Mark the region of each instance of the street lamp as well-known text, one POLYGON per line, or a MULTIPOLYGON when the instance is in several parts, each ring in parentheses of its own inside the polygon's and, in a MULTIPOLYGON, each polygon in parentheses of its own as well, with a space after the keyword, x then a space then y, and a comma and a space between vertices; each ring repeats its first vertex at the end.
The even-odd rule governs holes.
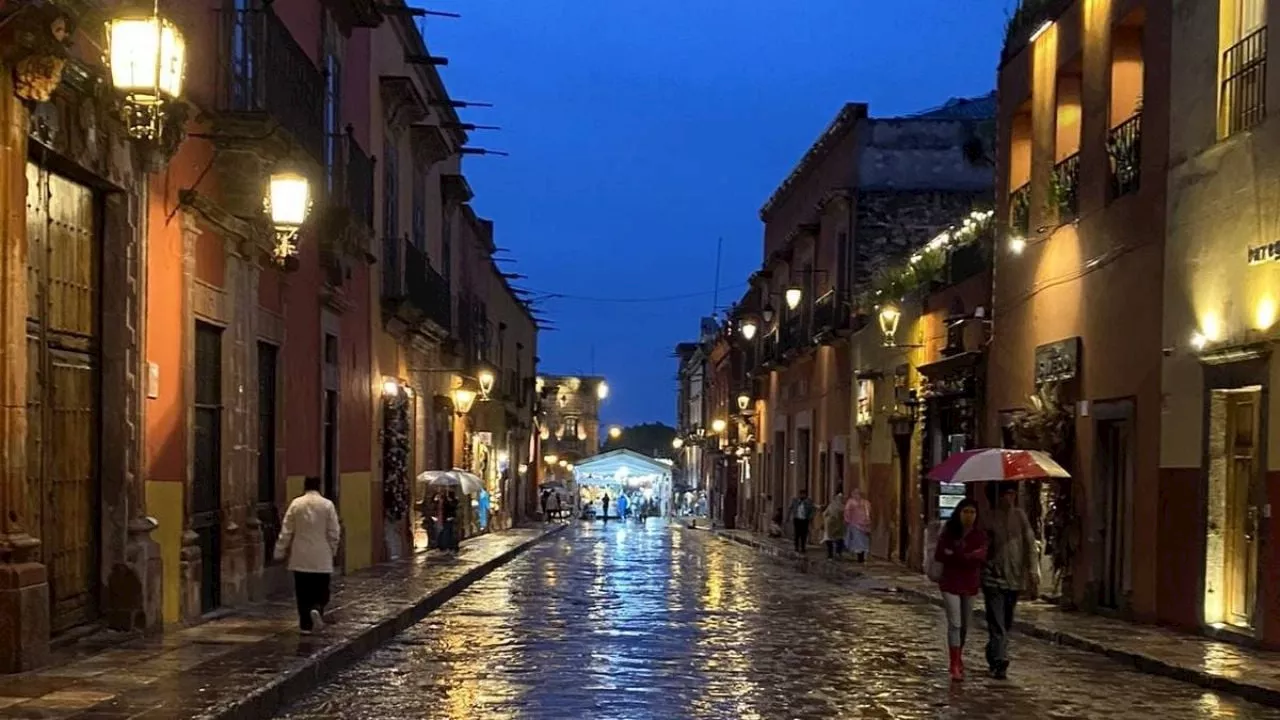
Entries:
POLYGON ((762 320, 766 323, 770 323, 773 319, 775 312, 771 305, 766 304, 761 313, 762 320))
POLYGON ((156 140, 160 134, 165 103, 175 101, 180 96, 185 72, 185 39, 175 24, 160 15, 157 0, 148 7, 135 5, 123 9, 107 22, 108 58, 113 88, 123 95, 126 103, 128 132, 136 139, 156 140))
POLYGON ((388 378, 384 380, 383 387, 383 392, 385 396, 392 397, 399 395, 401 388, 400 382, 393 378, 388 378))
POLYGON ((901 316, 901 311, 895 306, 890 304, 882 307, 879 313, 879 325, 884 337, 884 345, 887 347, 893 347, 896 343, 896 334, 901 316))
POLYGON ((751 397, 747 392, 738 393, 737 402, 738 407, 741 412, 746 412, 751 402, 751 397))
POLYGON ((269 189, 265 202, 265 208, 270 217, 276 236, 276 244, 273 255, 280 264, 297 253, 296 235, 308 216, 312 205, 309 181, 303 174, 290 170, 280 170, 272 174, 269 181, 269 189))
POLYGON ((745 340, 751 341, 754 338, 758 330, 758 326, 755 320, 748 317, 747 319, 743 320, 740 326, 740 331, 745 340))
POLYGON ((727 429, 727 423, 723 418, 718 418, 712 421, 711 426, 712 432, 716 434, 721 434, 727 429))
POLYGON ((464 416, 469 413, 477 396, 475 391, 460 385, 451 391, 453 403, 456 411, 459 416, 464 416))
POLYGON ((672 439, 672 446, 674 450, 679 450, 684 446, 684 439, 678 436, 672 439))
POLYGON ((785 290, 784 297, 786 303, 789 309, 794 310, 798 307, 803 297, 803 290, 798 286, 792 285, 785 290))
POLYGON ((611 439, 617 439, 621 437, 622 433, 622 429, 618 426, 614 425, 616 426, 611 426, 608 430, 608 434, 611 439))
POLYGON ((488 399, 491 391, 494 386, 496 379, 494 372, 488 368, 484 368, 479 371, 477 378, 479 385, 482 399, 488 399))
POLYGON ((553 454, 546 454, 543 459, 548 465, 556 465, 559 459, 557 455, 553 454))
POLYGON ((609 385, 604 381, 600 381, 596 389, 596 393, 599 400, 603 400, 607 398, 609 394, 609 385))

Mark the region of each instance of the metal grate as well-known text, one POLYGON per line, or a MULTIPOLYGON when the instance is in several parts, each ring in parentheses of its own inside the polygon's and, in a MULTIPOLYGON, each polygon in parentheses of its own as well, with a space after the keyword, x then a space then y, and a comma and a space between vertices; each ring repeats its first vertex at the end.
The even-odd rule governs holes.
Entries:
POLYGON ((1111 197, 1114 199, 1137 191, 1140 186, 1141 145, 1142 129, 1142 116, 1139 112, 1109 132, 1108 141, 1108 153, 1110 157, 1111 183, 1111 197))
POLYGON ((1010 215, 1010 227, 1013 232, 1024 237, 1030 233, 1031 186, 1028 182, 1012 192, 1009 197, 1010 215))
POLYGON ((1059 222, 1064 223, 1072 221, 1079 217, 1079 205, 1080 157, 1078 152, 1063 160, 1055 166, 1052 175, 1052 184, 1051 188, 1059 216, 1059 222))
POLYGON ((1223 136, 1227 137, 1258 125, 1265 117, 1267 29, 1264 25, 1226 50, 1222 55, 1220 126, 1223 136))

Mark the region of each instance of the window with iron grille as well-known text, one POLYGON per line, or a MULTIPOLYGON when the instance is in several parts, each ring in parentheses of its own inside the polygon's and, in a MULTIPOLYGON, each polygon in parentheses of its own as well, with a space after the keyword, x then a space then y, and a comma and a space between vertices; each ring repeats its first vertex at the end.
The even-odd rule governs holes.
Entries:
POLYGON ((425 172, 419 167, 414 166, 413 170, 412 185, 412 242, 417 248, 426 251, 426 209, 425 205, 426 193, 426 183, 425 172))
POLYGON ((383 238, 399 238, 398 221, 398 152, 396 142, 392 131, 388 128, 384 136, 383 161, 383 198, 384 202, 383 213, 383 238))
POLYGON ((343 140, 340 121, 341 109, 341 67, 339 59, 332 53, 327 53, 324 59, 325 68, 324 121, 324 154, 327 188, 331 195, 340 192, 340 167, 342 162, 340 144, 343 140))
POLYGON ((1223 52, 1221 66, 1220 117, 1219 121, 1220 133, 1224 138, 1249 129, 1261 123, 1266 115, 1265 101, 1266 89, 1267 28, 1261 25, 1223 52))

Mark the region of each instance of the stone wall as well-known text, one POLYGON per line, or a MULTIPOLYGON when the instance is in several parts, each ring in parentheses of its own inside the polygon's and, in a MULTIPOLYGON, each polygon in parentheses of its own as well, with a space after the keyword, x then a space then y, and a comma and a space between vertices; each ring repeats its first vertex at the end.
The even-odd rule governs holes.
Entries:
POLYGON ((860 288, 872 281, 882 268, 904 262, 911 253, 924 245, 945 229, 960 222, 972 209, 990 204, 990 189, 983 191, 861 191, 858 195, 854 241, 854 288, 860 288))

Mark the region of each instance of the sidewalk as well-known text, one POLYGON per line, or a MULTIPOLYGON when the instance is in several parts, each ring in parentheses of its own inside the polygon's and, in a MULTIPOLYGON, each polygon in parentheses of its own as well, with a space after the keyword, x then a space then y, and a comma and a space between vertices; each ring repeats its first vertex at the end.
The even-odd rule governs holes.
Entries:
MULTIPOLYGON (((1080 612, 1068 612, 1044 601, 1019 603, 1015 626, 1019 632, 1056 643, 1102 654, 1146 672, 1241 696, 1249 701, 1280 708, 1280 652, 1253 649, 1156 626, 1142 625, 1080 612)), ((859 579, 939 605, 941 600, 936 586, 920 573, 886 561, 870 560, 862 565, 847 561, 828 562, 820 545, 804 557, 806 570, 839 580, 859 579)), ((746 531, 717 529, 712 531, 721 538, 758 549, 774 557, 800 561, 789 540, 770 538, 746 531)), ((981 619, 983 611, 981 597, 975 604, 975 614, 981 619)))
POLYGON ((314 636, 299 635, 296 614, 291 598, 282 598, 250 606, 196 626, 172 630, 156 636, 135 639, 61 665, 19 675, 0 677, 0 717, 160 720, 186 718, 266 718, 331 675, 382 644, 508 560, 566 526, 544 528, 519 529, 476 537, 465 542, 457 559, 430 553, 364 570, 336 579, 331 611, 337 622, 314 636))

